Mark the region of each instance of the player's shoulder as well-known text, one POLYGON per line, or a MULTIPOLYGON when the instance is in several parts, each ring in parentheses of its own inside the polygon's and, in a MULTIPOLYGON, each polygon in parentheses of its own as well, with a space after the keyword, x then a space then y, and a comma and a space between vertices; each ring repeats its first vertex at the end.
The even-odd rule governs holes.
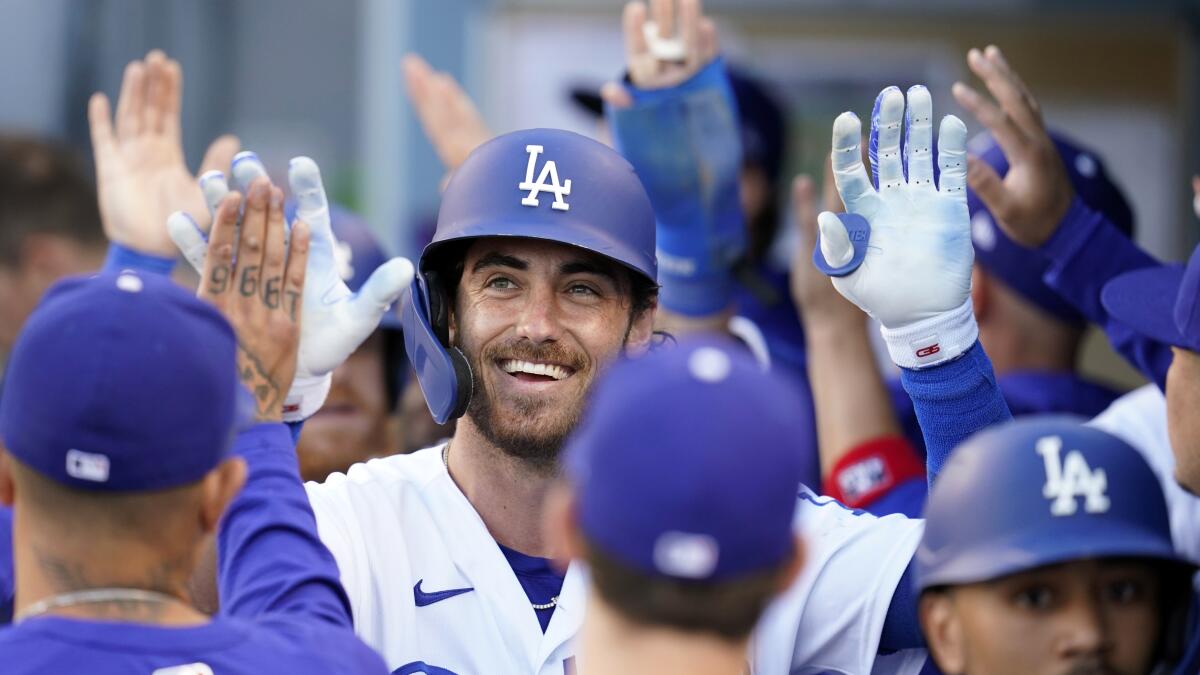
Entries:
POLYGON ((391 493, 404 489, 422 490, 432 481, 446 473, 441 457, 445 442, 410 454, 401 454, 373 459, 353 465, 345 473, 337 472, 330 475, 322 482, 307 482, 305 487, 311 499, 351 494, 359 495, 370 494, 374 489, 391 493))
POLYGON ((1089 425, 1115 435, 1131 445, 1145 456, 1148 461, 1158 469, 1163 469, 1163 463, 1173 464, 1167 432, 1166 404, 1165 397, 1155 384, 1148 384, 1123 395, 1115 400, 1102 412, 1090 421, 1089 425))

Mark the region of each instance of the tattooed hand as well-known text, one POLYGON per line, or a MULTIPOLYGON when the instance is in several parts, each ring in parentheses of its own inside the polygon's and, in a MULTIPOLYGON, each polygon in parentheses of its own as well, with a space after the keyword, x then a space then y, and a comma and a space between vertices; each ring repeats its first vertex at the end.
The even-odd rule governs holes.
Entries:
POLYGON ((299 341, 303 290, 309 243, 309 228, 299 219, 293 223, 289 244, 285 235, 282 191, 263 177, 250 184, 239 234, 238 216, 243 196, 236 192, 229 193, 221 202, 215 214, 199 294, 219 308, 236 330, 239 346, 238 367, 242 383, 255 395, 258 421, 281 421, 284 398, 294 379, 299 341))

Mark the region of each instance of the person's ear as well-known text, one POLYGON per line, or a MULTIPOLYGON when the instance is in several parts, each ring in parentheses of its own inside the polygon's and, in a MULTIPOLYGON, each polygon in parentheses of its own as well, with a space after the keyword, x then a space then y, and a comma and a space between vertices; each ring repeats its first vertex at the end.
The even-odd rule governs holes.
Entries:
POLYGON ((8 453, 0 448, 0 504, 10 507, 13 505, 15 498, 15 487, 11 471, 11 462, 8 453))
POLYGON ((921 596, 918 606, 918 615, 930 654, 939 668, 947 675, 960 675, 965 672, 966 658, 962 624, 954 606, 953 590, 946 591, 927 591, 921 596))
POLYGON ((221 518, 229 504, 241 490, 245 483, 247 475, 247 468, 244 460, 239 457, 233 457, 223 461, 201 480, 201 530, 206 533, 215 531, 221 518))
POLYGON ((991 306, 992 282, 989 275, 977 264, 972 267, 971 286, 971 296, 974 314, 978 322, 982 322, 991 306))
POLYGON ((654 324, 657 311, 657 298, 637 316, 633 317, 630 326, 625 344, 625 352, 632 357, 638 357, 643 355, 649 350, 654 334, 654 324))
POLYGON ((543 516, 543 533, 552 553, 551 557, 559 570, 565 570, 571 561, 582 558, 585 552, 583 538, 578 525, 575 496, 573 489, 565 479, 558 479, 547 494, 543 516))

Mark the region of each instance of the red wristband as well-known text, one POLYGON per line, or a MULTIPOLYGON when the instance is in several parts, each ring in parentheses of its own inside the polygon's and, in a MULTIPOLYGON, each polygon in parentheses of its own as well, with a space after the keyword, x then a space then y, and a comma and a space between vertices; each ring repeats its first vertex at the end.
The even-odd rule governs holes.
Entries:
POLYGON ((870 440, 855 446, 838 461, 824 482, 824 493, 853 508, 865 508, 894 488, 907 480, 925 475, 925 468, 912 445, 902 436, 889 436, 870 440))

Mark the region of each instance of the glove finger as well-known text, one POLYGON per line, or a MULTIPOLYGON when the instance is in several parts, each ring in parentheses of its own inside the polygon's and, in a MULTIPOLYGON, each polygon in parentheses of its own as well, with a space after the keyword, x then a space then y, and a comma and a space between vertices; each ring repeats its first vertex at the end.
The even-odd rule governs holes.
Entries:
POLYGON ((897 87, 892 86, 881 91, 875 102, 872 114, 869 152, 872 165, 872 176, 877 189, 881 190, 902 185, 904 181, 904 176, 900 150, 901 129, 905 106, 903 94, 897 87))
POLYGON ((215 218, 217 208, 230 190, 224 173, 218 170, 212 170, 202 174, 198 180, 210 215, 209 227, 215 218))
POLYGON ((232 172, 237 189, 244 194, 248 194, 250 185, 258 176, 267 177, 266 169, 257 154, 251 151, 243 151, 236 154, 232 163, 232 172))
POLYGON ((854 254, 854 250, 845 226, 835 213, 824 211, 818 215, 819 245, 821 255, 829 266, 835 268, 842 267, 850 262, 854 254))
POLYGON ((168 232, 172 240, 192 267, 199 273, 203 273, 207 246, 207 237, 196 222, 187 212, 177 211, 170 215, 167 221, 168 232))
POLYGON ((938 162, 940 170, 940 181, 939 190, 942 194, 953 195, 965 202, 966 198, 965 186, 968 165, 966 153, 966 142, 967 130, 964 123, 954 115, 947 115, 941 119, 938 137, 938 162))
POLYGON ((905 175, 910 185, 933 190, 932 139, 932 103, 930 94, 927 88, 921 85, 915 85, 908 90, 907 97, 904 152, 905 175))
POLYGON ((381 265, 374 271, 350 302, 350 312, 357 324, 369 327, 364 336, 374 330, 387 310, 411 284, 415 271, 412 262, 402 257, 396 257, 381 265))
POLYGON ((872 185, 862 161, 861 142, 861 122, 855 114, 847 111, 837 117, 833 126, 831 160, 834 179, 838 192, 848 212, 869 215, 877 209, 879 197, 872 185))
MULTIPOLYGON (((305 222, 310 227, 310 245, 308 271, 308 287, 318 290, 323 296, 335 287, 340 289, 346 287, 337 274, 335 253, 337 244, 331 228, 328 204, 318 164, 309 157, 299 156, 289 162, 289 183, 292 194, 297 202, 296 218, 305 222)), ((323 297, 327 301, 331 298, 323 297)))

